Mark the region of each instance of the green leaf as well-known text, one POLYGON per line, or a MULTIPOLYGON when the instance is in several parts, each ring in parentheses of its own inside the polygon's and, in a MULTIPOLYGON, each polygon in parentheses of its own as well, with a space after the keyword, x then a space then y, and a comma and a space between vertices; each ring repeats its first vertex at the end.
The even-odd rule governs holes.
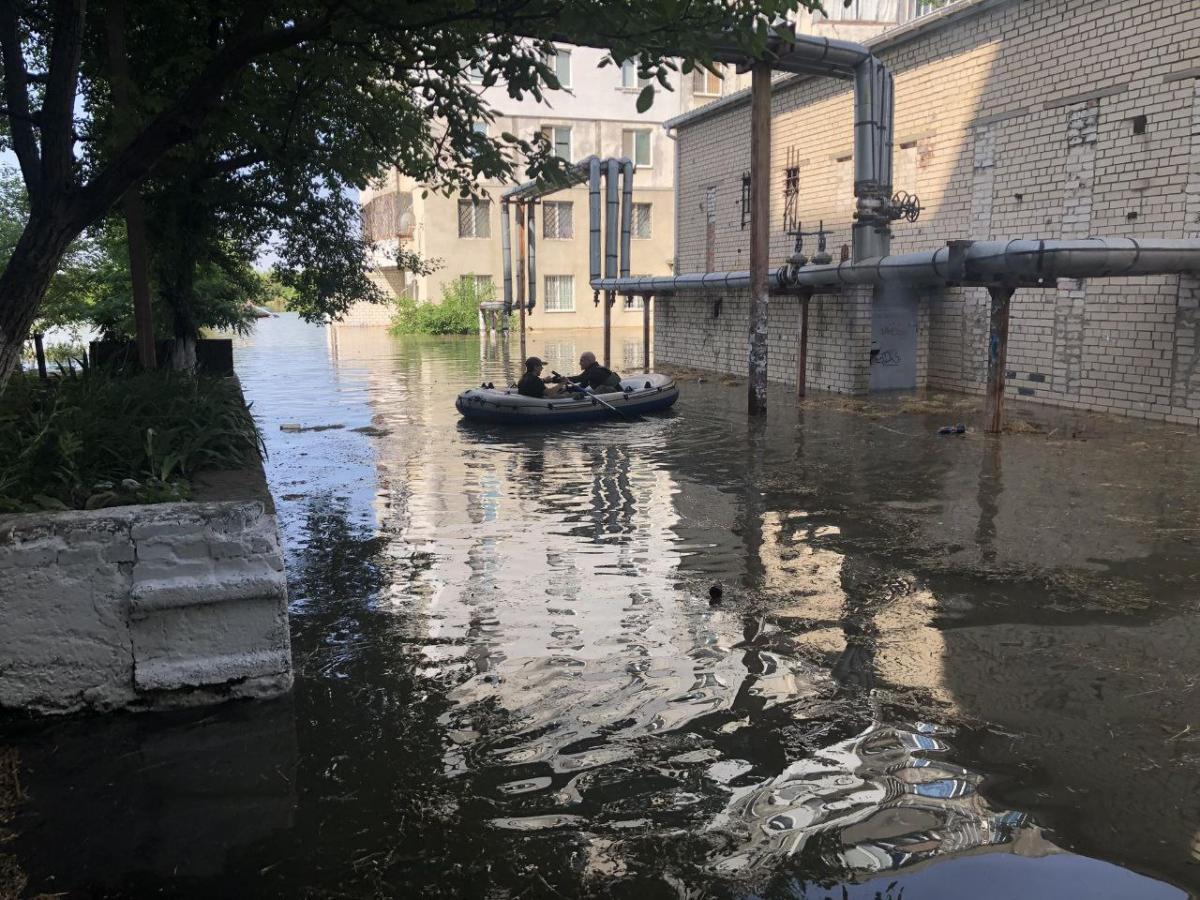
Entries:
POLYGON ((647 84, 640 92, 637 98, 636 104, 636 108, 639 113, 643 113, 647 111, 653 103, 655 94, 655 87, 651 84, 647 84))

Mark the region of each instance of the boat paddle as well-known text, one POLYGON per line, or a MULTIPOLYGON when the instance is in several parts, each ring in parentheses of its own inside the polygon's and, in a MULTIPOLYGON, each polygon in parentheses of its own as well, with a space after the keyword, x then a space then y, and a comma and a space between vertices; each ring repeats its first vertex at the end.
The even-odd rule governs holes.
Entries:
MULTIPOLYGON (((629 413, 614 406, 593 393, 589 395, 592 399, 608 409, 620 415, 625 418, 629 418, 629 413)), ((567 381, 560 374, 553 370, 551 374, 558 378, 567 381)), ((586 395, 586 390, 582 388, 578 389, 586 395)))

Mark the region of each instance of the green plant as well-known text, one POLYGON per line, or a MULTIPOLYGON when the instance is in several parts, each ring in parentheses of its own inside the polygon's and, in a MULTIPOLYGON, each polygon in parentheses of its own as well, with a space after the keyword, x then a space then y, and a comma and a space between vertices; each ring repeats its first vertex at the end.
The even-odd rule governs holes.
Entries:
POLYGON ((444 284, 440 303, 418 303, 406 297, 398 300, 397 311, 392 320, 391 331, 396 334, 416 334, 439 335, 478 333, 478 308, 480 303, 494 299, 494 288, 480 289, 472 275, 444 284))
POLYGON ((59 503, 71 508, 173 499, 187 495, 187 480, 201 470, 237 468, 259 457, 263 451, 261 436, 234 380, 157 371, 128 377, 89 368, 43 382, 32 376, 14 376, 0 393, 0 513, 51 507, 59 503), (128 478, 138 482, 137 486, 118 487, 128 478))

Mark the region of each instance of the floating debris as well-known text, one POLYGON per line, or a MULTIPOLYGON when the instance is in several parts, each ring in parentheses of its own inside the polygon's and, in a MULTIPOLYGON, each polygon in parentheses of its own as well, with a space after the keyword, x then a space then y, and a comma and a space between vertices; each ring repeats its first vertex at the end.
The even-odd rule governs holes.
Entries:
POLYGON ((284 432, 293 433, 316 432, 341 429, 345 428, 345 424, 330 424, 311 426, 304 426, 297 423, 285 423, 280 425, 280 430, 284 432))

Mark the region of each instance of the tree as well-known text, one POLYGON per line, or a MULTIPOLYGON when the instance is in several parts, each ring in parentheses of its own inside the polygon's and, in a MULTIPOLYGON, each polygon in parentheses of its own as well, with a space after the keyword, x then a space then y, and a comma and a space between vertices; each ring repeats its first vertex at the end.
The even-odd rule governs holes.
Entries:
POLYGON ((30 215, 0 278, 0 378, 12 371, 43 294, 70 243, 166 161, 172 150, 210 138, 217 163, 234 169, 271 149, 260 147, 253 114, 257 98, 277 99, 295 85, 310 85, 307 109, 322 117, 321 96, 355 97, 356 120, 332 117, 321 146, 333 155, 363 154, 377 173, 392 166, 436 187, 472 192, 476 176, 506 177, 526 158, 528 175, 547 174, 559 165, 542 147, 508 134, 495 139, 475 131, 473 125, 491 117, 467 71, 482 72, 484 85, 505 81, 510 95, 539 97, 560 87, 546 60, 550 38, 609 48, 617 61, 638 56, 641 70, 665 86, 677 55, 688 72, 694 63, 711 63, 713 34, 730 36, 756 55, 764 52, 768 21, 793 6, 773 0, 479 0, 448 4, 391 0, 199 0, 135 4, 123 22, 135 95, 129 102, 132 121, 106 124, 96 117, 112 109, 108 67, 102 64, 108 11, 103 0, 0 0, 0 45, 4 67, 4 143, 16 154, 30 199, 30 215), (156 66, 145 65, 145 35, 171 36, 155 52, 156 66), (104 147, 104 134, 122 136, 104 147), (395 118, 383 123, 375 107, 395 118))

